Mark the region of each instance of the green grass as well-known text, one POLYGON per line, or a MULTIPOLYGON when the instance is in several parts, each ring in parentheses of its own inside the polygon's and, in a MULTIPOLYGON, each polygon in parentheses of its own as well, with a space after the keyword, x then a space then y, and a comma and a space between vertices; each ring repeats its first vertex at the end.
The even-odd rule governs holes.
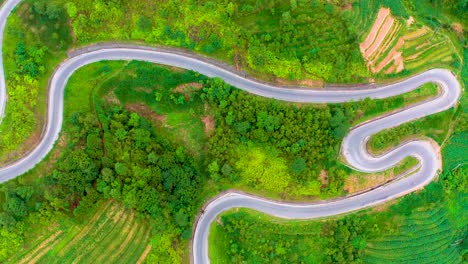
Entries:
POLYGON ((373 24, 377 16, 378 11, 382 4, 378 1, 374 1, 364 0, 362 1, 354 1, 352 5, 354 12, 349 12, 349 20, 352 21, 357 29, 358 34, 362 42, 366 36, 373 24))
POLYGON ((353 121, 352 119, 352 125, 356 125, 365 121, 379 116, 383 113, 400 109, 404 108, 416 103, 421 102, 430 98, 435 97, 438 93, 438 89, 436 85, 431 83, 427 83, 416 89, 406 94, 388 98, 387 99, 371 100, 366 100, 355 103, 358 113, 353 121))
POLYGON ((66 57, 62 50, 48 50, 43 60, 44 72, 37 77, 33 83, 29 83, 22 79, 15 79, 17 68, 15 62, 14 53, 19 42, 24 42, 28 46, 37 46, 42 47, 41 43, 36 39, 36 35, 30 31, 31 29, 20 21, 22 18, 16 13, 12 13, 8 18, 4 37, 3 50, 6 83, 8 88, 7 91, 10 97, 5 110, 5 117, 3 121, 0 125, 0 134, 3 136, 0 139, 0 164, 8 163, 21 157, 35 145, 45 123, 48 81, 56 66, 66 57), (21 87, 26 87, 26 94, 21 91, 21 87))
POLYGON ((372 136, 368 143, 370 151, 377 154, 396 146, 405 141, 414 138, 419 138, 422 136, 426 136, 435 140, 438 144, 442 144, 446 138, 449 130, 453 126, 452 122, 455 113, 452 109, 447 111, 429 116, 409 123, 404 124, 395 128, 387 129, 379 132, 372 136))
POLYGON ((461 258, 457 248, 458 238, 453 224, 447 217, 447 210, 443 207, 437 207, 416 211, 410 218, 404 219, 399 230, 399 234, 380 237, 377 239, 369 241, 366 250, 366 263, 461 263, 461 258))
POLYGON ((98 97, 112 104, 119 103, 131 111, 140 111, 139 114, 154 121, 158 131, 181 142, 197 156, 204 154, 204 146, 207 140, 207 136, 205 132, 205 127, 201 120, 204 117, 210 114, 209 109, 205 109, 200 100, 195 94, 187 93, 191 97, 189 101, 185 100, 184 104, 179 104, 174 101, 179 97, 183 95, 173 90, 179 85, 191 83, 197 83, 207 78, 191 71, 183 71, 177 72, 171 71, 167 68, 149 63, 133 61, 119 69, 119 74, 114 76, 99 84, 100 88, 98 92, 98 97), (156 93, 161 93, 161 101, 156 101, 155 96, 156 93), (116 102, 109 102, 112 97, 118 98, 116 102), (155 121, 156 116, 160 117, 161 121, 155 121), (151 111, 148 111, 142 104, 147 106, 151 111))
POLYGON ((210 231, 209 239, 210 243, 209 252, 210 259, 212 263, 236 263, 251 262, 258 263, 317 263, 324 260, 324 252, 322 247, 326 243, 320 238, 321 223, 316 221, 289 221, 272 217, 255 211, 244 209, 239 209, 224 213, 220 216, 218 222, 214 222, 210 231), (234 237, 230 235, 234 233, 234 237), (283 253, 279 251, 286 251, 283 253))
POLYGON ((121 61, 102 61, 87 65, 81 68, 72 75, 65 89, 64 97, 66 102, 66 106, 64 109, 64 120, 65 120, 71 117, 73 113, 80 112, 87 112, 94 111, 94 107, 93 92, 99 84, 115 75, 120 73, 121 68, 124 66, 125 62, 121 61))
POLYGON ((447 145, 444 149, 444 167, 451 170, 461 165, 466 164, 466 151, 468 148, 468 132, 462 132, 454 135, 449 141, 447 145))

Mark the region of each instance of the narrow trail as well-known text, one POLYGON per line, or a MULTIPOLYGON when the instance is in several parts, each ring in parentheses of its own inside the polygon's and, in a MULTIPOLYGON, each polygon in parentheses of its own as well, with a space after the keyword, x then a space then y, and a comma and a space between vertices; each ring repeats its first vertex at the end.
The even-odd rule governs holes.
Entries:
MULTIPOLYGON (((256 95, 290 102, 339 103, 367 98, 379 99, 403 94, 413 90, 426 83, 435 83, 441 88, 438 96, 423 103, 382 116, 354 127, 343 140, 341 152, 347 163, 356 170, 372 173, 386 170, 394 166, 410 155, 419 160, 419 170, 412 175, 357 195, 340 199, 311 203, 291 203, 275 201, 235 191, 230 191, 221 195, 207 203, 202 210, 194 227, 194 235, 191 246, 193 263, 209 263, 208 250, 208 238, 210 226, 219 214, 229 209, 242 207, 257 210, 278 217, 290 219, 310 219, 338 215, 362 209, 389 201, 424 187, 434 179, 441 168, 435 149, 429 141, 419 140, 407 142, 379 156, 372 156, 366 149, 367 142, 372 135, 382 130, 397 126, 407 122, 449 109, 456 104, 461 92, 460 84, 450 71, 442 69, 433 69, 396 83, 380 86, 371 85, 356 87, 316 89, 304 89, 300 87, 280 87, 250 79, 231 68, 204 57, 172 49, 112 44, 105 44, 76 52, 58 66, 49 82, 48 113, 45 131, 40 142, 33 151, 14 163, 0 169, 0 183, 15 178, 32 169, 49 153, 58 138, 62 126, 64 89, 70 76, 81 67, 102 60, 135 60, 151 62, 196 71, 209 77, 219 77, 229 84, 256 95)), ((3 41, 3 33, 7 17, 20 0, 7 0, 0 9, 0 46, 3 41)), ((4 113, 4 109, 7 99, 3 63, 1 58, 0 63, 0 118, 4 113)))

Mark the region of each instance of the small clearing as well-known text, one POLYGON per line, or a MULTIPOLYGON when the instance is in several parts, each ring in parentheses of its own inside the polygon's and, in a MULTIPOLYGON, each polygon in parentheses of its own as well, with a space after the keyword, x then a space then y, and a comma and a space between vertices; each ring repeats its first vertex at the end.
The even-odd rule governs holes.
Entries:
POLYGON ((173 89, 173 92, 177 92, 181 93, 192 92, 192 91, 201 89, 204 86, 200 83, 196 82, 190 82, 192 83, 187 83, 178 85, 178 86, 173 89))
POLYGON ((463 28, 461 24, 459 23, 453 23, 452 25, 452 29, 456 32, 461 35, 463 34, 463 28))
POLYGON ((105 101, 111 105, 120 105, 120 101, 117 97, 114 92, 114 90, 113 90, 109 92, 108 92, 104 98, 105 101))
POLYGON ((125 105, 125 109, 126 109, 131 112, 135 112, 136 113, 142 117, 150 120, 153 124, 166 126, 167 116, 165 115, 159 115, 154 112, 154 110, 149 107, 145 104, 141 103, 129 103, 125 105))
POLYGON ((203 122, 205 129, 204 128, 205 134, 209 135, 214 129, 215 127, 215 122, 213 118, 213 117, 208 115, 208 116, 203 117, 201 120, 203 122))
POLYGON ((290 86, 301 86, 315 88, 323 88, 325 84, 326 83, 322 80, 317 80, 307 79, 295 81, 283 79, 281 78, 275 78, 275 80, 274 82, 281 85, 290 86))
POLYGON ((198 90, 199 90, 204 86, 200 83, 196 82, 190 82, 192 83, 187 83, 178 85, 178 86, 173 89, 173 92, 181 93, 184 94, 185 99, 188 100, 190 99, 190 94, 195 91, 198 90))
POLYGON ((394 176, 393 172, 386 174, 352 174, 345 180, 345 184, 344 189, 348 194, 350 194, 366 190, 376 186, 380 185, 393 178, 394 176))
POLYGON ((321 170, 319 177, 319 179, 322 184, 322 186, 327 186, 329 182, 329 178, 326 171, 325 170, 321 170))

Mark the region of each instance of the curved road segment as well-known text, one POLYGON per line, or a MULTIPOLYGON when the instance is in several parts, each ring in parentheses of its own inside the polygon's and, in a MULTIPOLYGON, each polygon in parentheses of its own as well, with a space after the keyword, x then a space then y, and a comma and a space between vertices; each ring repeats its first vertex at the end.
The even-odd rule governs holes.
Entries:
MULTIPOLYGON (((292 102, 336 103, 360 100, 369 97, 374 99, 391 97, 411 91, 426 83, 431 82, 439 85, 441 92, 438 97, 426 102, 389 115, 384 116, 353 128, 343 140, 341 151, 347 162, 357 170, 365 172, 378 172, 391 168, 408 156, 416 157, 419 161, 419 169, 412 175, 358 195, 337 200, 306 204, 279 202, 235 192, 229 192, 208 203, 204 208, 196 224, 192 244, 192 262, 197 263, 209 263, 208 252, 208 237, 211 224, 219 214, 229 209, 242 207, 249 208, 282 218, 295 219, 309 219, 342 214, 368 207, 391 200, 423 187, 433 180, 440 168, 440 164, 436 151, 428 141, 412 141, 402 145, 378 157, 370 155, 365 146, 370 136, 384 129, 394 127, 406 122, 449 109, 457 103, 461 90, 458 81, 450 71, 441 69, 433 69, 400 82, 388 85, 376 87, 317 89, 288 88, 269 85, 245 78, 219 66, 190 56, 162 49, 116 48, 109 46, 75 56, 64 61, 56 70, 50 81, 48 104, 48 116, 46 129, 40 142, 33 151, 11 165, 0 169, 0 183, 17 177, 31 169, 43 159, 52 148, 59 135, 62 126, 63 104, 63 93, 69 77, 82 66, 102 60, 139 60, 173 66, 196 71, 208 76, 222 78, 225 82, 251 93, 262 96, 292 102)), ((5 2, 0 11, 0 41, 3 41, 3 32, 7 16, 21 0, 10 0, 5 2)), ((6 91, 2 60, 0 58, 0 116, 2 118, 6 101, 6 91)))

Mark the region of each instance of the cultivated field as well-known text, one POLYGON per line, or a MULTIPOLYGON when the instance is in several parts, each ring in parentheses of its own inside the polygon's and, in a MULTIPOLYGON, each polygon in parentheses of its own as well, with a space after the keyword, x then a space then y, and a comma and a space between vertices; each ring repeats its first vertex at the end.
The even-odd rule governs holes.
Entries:
POLYGON ((446 216, 448 210, 442 206, 434 209, 429 209, 418 211, 404 221, 402 225, 395 235, 384 236, 373 241, 367 243, 365 263, 460 263, 461 261, 457 246, 458 239, 454 231, 453 224, 446 216))
POLYGON ((411 17, 406 21, 392 16, 389 8, 381 8, 371 28, 363 42, 360 45, 361 52, 366 61, 369 68, 373 73, 381 73, 386 74, 399 73, 405 69, 411 71, 417 71, 437 66, 446 65, 450 65, 456 57, 455 49, 449 38, 425 26, 421 26, 411 17))
POLYGON ((65 230, 58 227, 51 231, 49 236, 41 237, 35 242, 31 243, 31 247, 24 250, 8 261, 10 263, 126 263, 134 263, 141 262, 148 253, 151 248, 148 244, 150 233, 150 227, 146 221, 138 219, 133 211, 125 209, 120 203, 109 201, 99 207, 95 215, 83 225, 74 225, 65 230))

